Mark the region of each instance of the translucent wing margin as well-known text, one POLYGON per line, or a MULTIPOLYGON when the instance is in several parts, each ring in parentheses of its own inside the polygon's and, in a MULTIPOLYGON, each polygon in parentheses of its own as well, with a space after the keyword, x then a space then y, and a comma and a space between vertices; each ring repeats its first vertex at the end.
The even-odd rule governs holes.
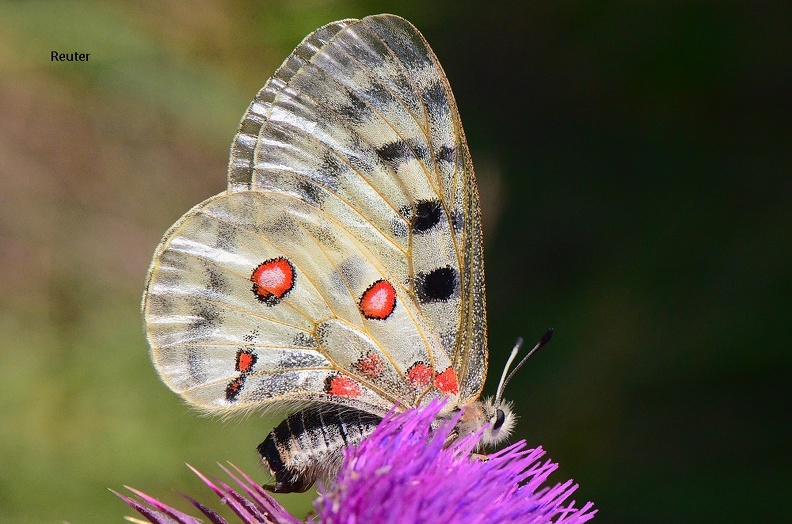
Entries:
MULTIPOLYGON (((384 264, 389 275, 407 289, 404 298, 419 315, 433 346, 442 347, 459 380, 459 398, 463 404, 479 397, 486 376, 487 360, 485 302, 479 202, 470 156, 453 94, 439 62, 420 33, 409 22, 392 15, 378 15, 358 21, 347 20, 327 25, 305 39, 264 87, 246 112, 233 144, 229 172, 229 192, 251 190, 287 194, 334 217, 365 250, 384 264)), ((399 340, 384 326, 377 341, 387 354, 398 353, 399 340)))
POLYGON ((256 96, 245 113, 231 147, 228 174, 228 186, 230 191, 250 189, 254 152, 261 127, 266 121, 272 101, 279 92, 286 86, 293 75, 331 40, 334 35, 350 24, 358 22, 355 18, 329 23, 308 35, 276 71, 256 96))

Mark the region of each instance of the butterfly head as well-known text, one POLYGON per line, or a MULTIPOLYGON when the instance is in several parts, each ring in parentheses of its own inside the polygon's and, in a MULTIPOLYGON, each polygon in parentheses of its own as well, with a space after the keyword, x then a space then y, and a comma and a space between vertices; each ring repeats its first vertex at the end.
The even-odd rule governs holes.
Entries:
POLYGON ((527 359, 539 349, 548 343, 552 336, 553 330, 549 329, 542 338, 534 347, 515 367, 509 374, 509 369, 523 343, 522 339, 518 339, 504 369, 495 397, 476 402, 467 407, 460 420, 459 429, 460 435, 472 433, 483 427, 485 428, 481 439, 482 444, 489 446, 495 445, 507 439, 514 427, 517 418, 512 409, 512 403, 504 401, 502 395, 507 384, 527 359))
POLYGON ((511 402, 500 402, 497 406, 495 399, 491 397, 466 405, 456 427, 457 439, 475 433, 483 428, 480 444, 484 446, 495 446, 508 438, 512 431, 516 422, 516 415, 512 410, 511 402))
POLYGON ((483 413, 486 418, 487 425, 482 436, 481 442, 485 445, 490 446, 495 446, 508 438, 512 431, 516 422, 517 417, 512 410, 512 406, 511 402, 487 398, 482 403, 483 413))

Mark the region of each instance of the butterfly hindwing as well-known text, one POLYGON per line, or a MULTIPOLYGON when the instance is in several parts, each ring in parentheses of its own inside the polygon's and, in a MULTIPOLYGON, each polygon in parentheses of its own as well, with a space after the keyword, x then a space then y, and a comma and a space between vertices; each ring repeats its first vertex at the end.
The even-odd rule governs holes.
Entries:
POLYGON ((165 383, 188 400, 207 410, 224 411, 327 402, 346 404, 375 413, 383 413, 395 404, 416 405, 422 396, 433 397, 445 386, 431 374, 426 381, 413 370, 417 362, 430 371, 449 368, 451 362, 440 347, 436 346, 403 284, 332 217, 294 196, 264 191, 247 191, 217 195, 194 208, 171 228, 156 253, 149 275, 144 311, 153 358, 165 383))

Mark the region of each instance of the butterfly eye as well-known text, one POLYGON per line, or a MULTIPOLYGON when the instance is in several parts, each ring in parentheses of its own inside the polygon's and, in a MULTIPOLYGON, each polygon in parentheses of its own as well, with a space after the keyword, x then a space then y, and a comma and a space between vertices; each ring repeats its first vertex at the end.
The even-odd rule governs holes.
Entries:
POLYGON ((496 417, 492 427, 493 430, 497 430, 501 428, 505 421, 505 414, 503 410, 499 409, 498 409, 496 413, 496 417))

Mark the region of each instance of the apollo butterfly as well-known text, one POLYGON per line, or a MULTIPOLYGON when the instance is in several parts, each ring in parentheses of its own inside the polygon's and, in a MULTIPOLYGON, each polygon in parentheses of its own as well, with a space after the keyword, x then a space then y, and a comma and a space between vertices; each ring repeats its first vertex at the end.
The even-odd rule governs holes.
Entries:
POLYGON ((330 23, 306 37, 255 97, 244 116, 231 148, 227 190, 195 206, 170 228, 153 256, 142 306, 153 361, 163 381, 189 403, 208 412, 225 414, 260 410, 290 413, 257 448, 276 481, 270 488, 279 492, 304 491, 317 479, 330 477, 340 467, 343 448, 360 442, 389 410, 421 406, 436 398, 447 398, 442 418, 465 408, 452 439, 484 428, 483 443, 492 445, 506 438, 515 421, 509 405, 502 400, 506 371, 494 399, 479 400, 487 370, 486 314, 479 200, 470 155, 453 95, 437 58, 416 28, 399 16, 379 15, 330 23))

